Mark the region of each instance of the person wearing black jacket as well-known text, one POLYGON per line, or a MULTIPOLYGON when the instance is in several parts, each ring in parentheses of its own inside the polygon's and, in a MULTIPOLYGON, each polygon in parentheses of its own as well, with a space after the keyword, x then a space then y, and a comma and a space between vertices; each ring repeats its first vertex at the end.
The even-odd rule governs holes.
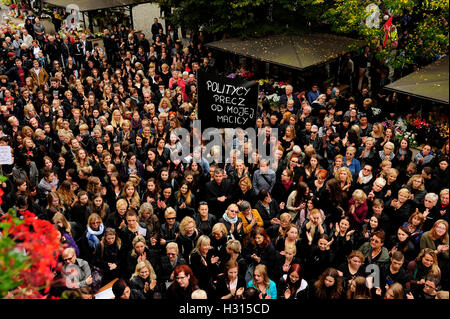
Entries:
POLYGON ((49 36, 48 38, 48 42, 45 43, 44 52, 49 57, 50 65, 53 65, 53 61, 60 61, 61 59, 61 51, 58 44, 53 36, 49 36))
POLYGON ((102 239, 100 242, 100 248, 97 250, 93 260, 93 265, 99 267, 103 271, 102 284, 103 286, 112 280, 121 276, 122 272, 122 268, 124 261, 124 251, 121 246, 119 238, 113 228, 106 228, 102 239))
POLYGON ((278 254, 280 254, 276 250, 268 235, 263 227, 256 226, 253 230, 250 238, 247 244, 245 245, 242 253, 249 267, 246 274, 246 282, 249 277, 249 271, 253 272, 254 267, 258 264, 265 264, 268 270, 269 278, 275 278, 276 274, 276 267, 275 267, 278 254))
POLYGON ((347 257, 351 252, 355 246, 355 242, 353 234, 355 230, 350 229, 350 221, 348 216, 341 218, 340 223, 336 223, 334 230, 333 229, 331 233, 333 241, 331 247, 334 254, 334 258, 333 263, 336 267, 347 261, 347 257))
POLYGON ((235 299, 239 297, 243 292, 246 286, 245 279, 239 275, 239 267, 237 262, 233 260, 229 260, 225 265, 225 272, 217 278, 216 289, 215 294, 218 299, 235 299))
POLYGON ((226 227, 224 224, 220 223, 216 223, 213 227, 212 229, 212 233, 209 235, 211 247, 213 248, 214 257, 215 256, 219 257, 219 263, 222 263, 228 259, 228 254, 226 248, 227 243, 228 239, 226 227))
POLYGON ((330 247, 333 242, 333 239, 329 240, 328 235, 324 234, 320 235, 317 244, 313 245, 313 238, 308 231, 307 236, 308 243, 306 246, 306 250, 304 259, 305 273, 305 278, 308 282, 312 282, 318 279, 321 273, 331 265, 334 257, 334 254, 330 247))
POLYGON ((206 235, 210 235, 212 231, 213 227, 217 222, 217 218, 213 215, 209 214, 208 203, 203 201, 199 203, 198 209, 198 213, 195 213, 193 217, 195 221, 196 225, 196 226, 202 233, 206 235))
POLYGON ((111 227, 115 229, 118 231, 125 227, 126 223, 125 219, 128 206, 128 204, 125 199, 121 198, 117 200, 116 204, 116 208, 108 217, 107 215, 106 223, 107 227, 111 227))
POLYGON ((397 199, 393 199, 386 203, 385 210, 386 215, 389 217, 390 222, 386 230, 388 236, 394 234, 395 230, 406 222, 407 222, 409 217, 414 210, 414 206, 409 198, 410 194, 411 194, 409 190, 405 188, 399 190, 397 199))
POLYGON ((159 280, 151 263, 147 260, 143 260, 136 265, 135 271, 130 279, 130 288, 138 290, 144 295, 146 299, 161 299, 162 295, 165 290, 165 286, 163 282, 159 280))
POLYGON ((235 187, 232 196, 232 201, 238 203, 241 201, 247 201, 250 203, 252 207, 256 204, 257 199, 257 195, 252 187, 252 183, 249 177, 244 177, 240 179, 238 183, 238 187, 235 187))
POLYGON ((210 298, 211 298, 214 292, 212 287, 214 279, 219 270, 218 265, 219 257, 215 255, 214 249, 210 245, 210 240, 208 236, 204 235, 199 237, 195 247, 192 251, 189 256, 189 264, 195 276, 198 280, 199 288, 205 290, 210 298))
POLYGON ((223 169, 217 167, 214 172, 214 179, 206 184, 206 199, 210 208, 210 210, 218 219, 222 216, 230 202, 231 198, 230 193, 232 186, 229 180, 223 178, 223 169))
POLYGON ((174 270, 177 266, 187 264, 186 260, 182 257, 179 253, 178 245, 173 242, 166 245, 166 254, 161 257, 161 272, 160 281, 165 282, 163 283, 171 282, 173 279, 172 275, 174 270))
MULTIPOLYGON (((168 207, 164 213, 164 217, 166 222, 161 224, 160 233, 160 242, 161 248, 164 248, 167 244, 171 242, 175 242, 179 235, 180 227, 180 223, 174 219, 176 219, 176 211, 172 207, 168 207)), ((162 220, 162 215, 159 219, 162 220)))
POLYGON ((294 180, 294 172, 290 169, 286 167, 282 170, 280 178, 276 180, 274 187, 272 188, 271 195, 272 199, 275 199, 277 203, 286 203, 289 195, 292 191, 296 190, 297 183, 294 180))
POLYGON ((167 299, 172 300, 179 302, 190 300, 192 299, 192 292, 198 289, 198 281, 193 273, 191 268, 187 265, 180 265, 175 268, 174 273, 173 280, 172 284, 168 287, 167 292, 167 299))
POLYGON ((194 219, 188 216, 183 218, 180 224, 180 232, 176 239, 176 243, 178 244, 180 251, 181 255, 186 259, 184 260, 189 260, 189 256, 192 251, 196 245, 197 241, 202 234, 196 227, 194 219))
POLYGON ((137 235, 141 235, 145 238, 148 243, 149 239, 147 235, 148 234, 142 235, 145 231, 146 234, 146 227, 138 222, 138 217, 136 211, 129 209, 125 216, 125 220, 126 226, 122 228, 117 232, 122 242, 123 250, 127 251, 131 250, 132 246, 132 242, 137 235))
POLYGON ((135 271, 136 265, 142 261, 147 260, 151 263, 158 277, 161 272, 161 268, 160 257, 159 253, 158 253, 153 250, 149 250, 144 237, 139 235, 134 238, 132 245, 132 249, 127 255, 124 261, 123 270, 123 274, 124 278, 130 278, 135 271))
POLYGON ((256 209, 260 215, 264 223, 264 228, 266 229, 276 223, 277 223, 281 212, 281 208, 285 209, 284 208, 284 204, 278 205, 277 200, 273 199, 269 192, 265 189, 262 189, 258 196, 258 201, 255 206, 255 210, 256 209))

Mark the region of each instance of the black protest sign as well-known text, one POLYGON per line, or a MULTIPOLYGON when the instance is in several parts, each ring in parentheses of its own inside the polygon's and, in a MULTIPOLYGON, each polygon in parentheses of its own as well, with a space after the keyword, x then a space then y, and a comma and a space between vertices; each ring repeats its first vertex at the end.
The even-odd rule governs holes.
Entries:
POLYGON ((248 81, 217 76, 211 73, 199 72, 198 79, 198 114, 203 128, 213 127, 218 128, 235 128, 239 127, 243 129, 256 126, 256 117, 258 93, 258 83, 254 81, 248 81))

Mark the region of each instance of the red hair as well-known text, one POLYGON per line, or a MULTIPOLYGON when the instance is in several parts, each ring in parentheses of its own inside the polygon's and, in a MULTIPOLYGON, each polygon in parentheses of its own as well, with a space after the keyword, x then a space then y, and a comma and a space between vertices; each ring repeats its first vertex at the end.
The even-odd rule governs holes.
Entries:
POLYGON ((188 265, 184 264, 185 265, 180 265, 175 268, 174 271, 174 278, 175 278, 183 271, 186 276, 189 275, 190 277, 189 281, 192 286, 194 286, 198 284, 198 281, 194 275, 192 270, 188 265))

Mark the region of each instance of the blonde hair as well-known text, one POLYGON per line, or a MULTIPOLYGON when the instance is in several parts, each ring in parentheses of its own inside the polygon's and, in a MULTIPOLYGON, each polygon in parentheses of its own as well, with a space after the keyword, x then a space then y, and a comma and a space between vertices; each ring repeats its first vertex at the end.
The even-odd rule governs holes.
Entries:
POLYGON ((335 172, 334 177, 340 182, 339 176, 342 171, 346 171, 347 174, 346 183, 351 183, 353 179, 351 172, 348 167, 342 166, 344 167, 341 167, 335 172))
POLYGON ((190 255, 190 256, 194 253, 199 253, 200 255, 201 248, 204 244, 208 244, 209 245, 211 241, 209 237, 205 235, 201 235, 197 240, 195 247, 192 251, 190 255))
POLYGON ((398 193, 398 194, 402 194, 407 196, 408 197, 409 197, 411 193, 409 189, 405 188, 403 188, 399 190, 398 193))
POLYGON ((172 249, 176 250, 177 254, 179 253, 179 249, 178 244, 177 244, 174 242, 171 242, 167 243, 166 247, 166 251, 170 250, 168 249, 172 249))
POLYGON ((125 199, 121 198, 117 200, 116 204, 116 208, 122 207, 123 206, 127 207, 128 205, 127 201, 125 199))
POLYGON ((242 245, 241 245, 240 241, 233 239, 229 239, 226 244, 226 248, 234 252, 235 253, 240 253, 242 249, 242 245))
POLYGON ((205 290, 199 289, 197 289, 193 291, 191 295, 191 299, 195 300, 196 299, 207 299, 207 294, 205 290))
POLYGON ((221 232, 225 238, 228 234, 227 228, 226 228, 225 224, 221 223, 217 223, 213 226, 212 231, 212 233, 221 232))
POLYGON ((146 239, 141 235, 136 235, 132 242, 132 249, 131 256, 136 258, 137 254, 135 250, 135 245, 140 242, 144 243, 146 249, 147 248, 148 248, 146 243, 146 239))
POLYGON ((157 276, 152 265, 151 264, 148 260, 146 260, 139 262, 136 266, 135 271, 132 275, 130 279, 130 280, 138 276, 139 276, 139 272, 144 268, 146 268, 148 269, 150 274, 149 275, 150 280, 156 280, 157 276))
POLYGON ((100 221, 103 225, 103 221, 101 217, 101 216, 95 213, 93 213, 88 217, 87 226, 91 226, 89 225, 94 221, 100 221))
POLYGON ((165 218, 172 217, 176 217, 176 213, 175 209, 171 207, 167 207, 165 210, 164 215, 165 218))
POLYGON ((291 215, 288 213, 282 213, 280 216, 280 221, 290 222, 292 219, 291 215))
POLYGON ((132 187, 134 188, 134 192, 131 198, 131 203, 135 204, 136 208, 140 206, 140 200, 135 183, 134 184, 132 180, 131 182, 130 180, 126 182, 123 188, 121 195, 125 197, 127 196, 126 193, 127 188, 132 187))
POLYGON ((425 189, 424 180, 424 179, 421 174, 415 174, 408 180, 407 185, 408 186, 412 188, 413 181, 416 179, 420 179, 421 181, 421 186, 419 188, 421 191, 425 189))
POLYGON ((387 176, 394 175, 398 176, 399 175, 399 171, 395 168, 390 168, 388 171, 387 176))
POLYGON ((111 117, 111 124, 114 128, 118 128, 122 126, 124 121, 122 117, 121 111, 117 109, 113 111, 111 117), (120 118, 118 122, 115 120, 114 115, 115 115, 118 114, 120 115, 120 118))
POLYGON ((296 245, 291 243, 289 243, 285 244, 285 246, 284 251, 288 251, 293 252, 291 253, 295 256, 297 252, 297 250, 296 245))
POLYGON ((374 123, 373 126, 377 126, 378 130, 378 133, 376 134, 375 135, 373 131, 371 132, 371 136, 376 139, 377 138, 383 138, 384 136, 384 128, 382 124, 380 123, 374 123))
POLYGON ((268 274, 266 265, 262 264, 259 264, 255 266, 253 274, 253 283, 254 281, 254 272, 257 271, 258 271, 263 278, 267 289, 270 285, 270 280, 268 274))
POLYGON ((61 222, 66 233, 72 236, 71 229, 71 225, 63 214, 59 212, 56 212, 53 217, 52 220, 53 223, 56 224, 59 222, 61 222))
POLYGON ((195 221, 192 217, 188 216, 187 216, 183 218, 180 223, 180 232, 183 237, 186 233, 186 228, 189 224, 193 223, 195 228, 195 221))
POLYGON ((363 201, 367 199, 367 195, 360 189, 357 189, 353 192, 352 197, 353 199, 359 201, 363 201))

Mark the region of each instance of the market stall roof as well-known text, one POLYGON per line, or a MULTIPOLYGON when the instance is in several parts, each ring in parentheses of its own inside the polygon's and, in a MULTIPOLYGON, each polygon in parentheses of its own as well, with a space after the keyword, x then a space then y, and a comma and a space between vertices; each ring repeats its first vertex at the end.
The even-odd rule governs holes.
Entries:
POLYGON ((364 41, 354 39, 330 34, 318 33, 306 33, 299 35, 278 35, 244 40, 233 38, 207 43, 206 46, 212 48, 242 56, 253 58, 258 60, 291 68, 302 70, 315 66, 329 62, 348 52, 352 51, 351 47, 357 48, 365 45, 364 41))
POLYGON ((95 0, 97 1, 89 0, 79 0, 75 1, 71 0, 44 0, 44 2, 54 6, 66 8, 70 4, 77 4, 81 12, 89 11, 94 10, 111 8, 131 5, 149 2, 144 0, 95 0))
POLYGON ((408 75, 384 87, 385 89, 409 95, 418 97, 440 103, 449 104, 449 57, 446 56, 408 75))

